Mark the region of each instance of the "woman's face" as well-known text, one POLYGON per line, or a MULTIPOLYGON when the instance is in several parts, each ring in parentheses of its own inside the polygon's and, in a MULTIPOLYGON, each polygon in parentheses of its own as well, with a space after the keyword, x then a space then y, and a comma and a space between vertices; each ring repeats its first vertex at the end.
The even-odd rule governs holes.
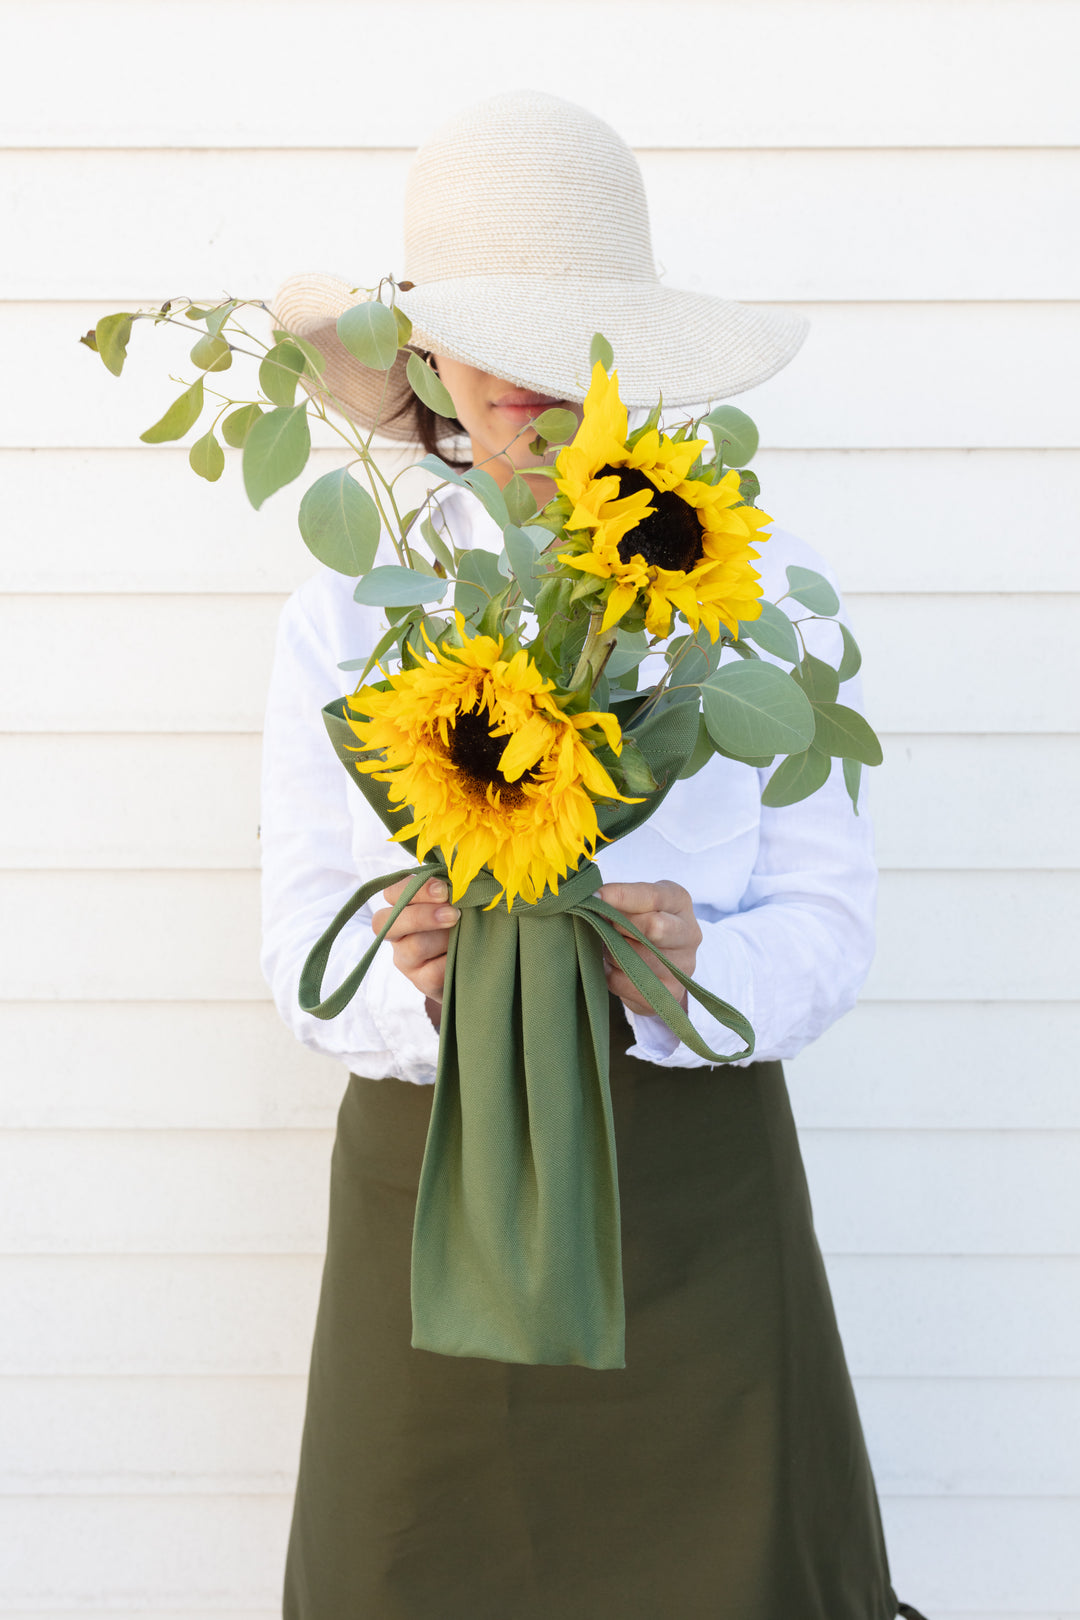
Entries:
POLYGON ((555 493, 551 479, 541 476, 530 478, 526 470, 552 460, 552 453, 540 458, 527 448, 536 435, 529 423, 546 409, 558 406, 573 411, 580 421, 583 405, 525 389, 447 356, 434 355, 439 374, 453 398, 457 414, 470 439, 473 464, 490 472, 500 487, 504 487, 516 471, 522 471, 535 497, 543 504, 555 493))

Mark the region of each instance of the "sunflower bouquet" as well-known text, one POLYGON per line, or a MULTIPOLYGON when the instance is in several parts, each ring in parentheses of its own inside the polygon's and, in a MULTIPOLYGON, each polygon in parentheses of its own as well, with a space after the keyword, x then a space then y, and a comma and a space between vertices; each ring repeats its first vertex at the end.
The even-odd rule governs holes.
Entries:
MULTIPOLYGON (((305 335, 277 326, 270 345, 248 332, 239 300, 204 308, 177 299, 144 318, 197 330, 190 358, 201 374, 142 438, 157 443, 184 437, 216 397, 216 417, 189 452, 193 471, 216 482, 225 460, 216 432, 241 452, 244 484, 255 507, 305 470, 312 413, 344 437, 351 463, 315 480, 299 504, 300 533, 319 560, 355 580, 356 601, 383 609, 386 630, 358 667, 358 685, 322 713, 331 741, 352 779, 414 863, 362 886, 312 949, 299 983, 300 1005, 319 1018, 336 1017, 355 993, 393 920, 432 876, 446 877, 461 915, 448 951, 438 1072, 413 1234, 413 1345, 450 1354, 606 1368, 625 1364, 617 1173, 608 1074, 609 1002, 603 965, 605 950, 684 1043, 715 1064, 751 1056, 754 1034, 743 1015, 660 957, 677 983, 744 1044, 733 1056, 714 1052, 627 937, 650 943, 600 898, 596 848, 646 821, 678 778, 695 774, 715 752, 772 771, 762 797, 779 807, 817 791, 839 758, 855 811, 861 767, 881 760, 877 739, 861 715, 836 701, 840 683, 859 668, 859 650, 843 625, 843 659, 835 669, 805 652, 798 619, 763 598, 756 562, 771 519, 758 505, 754 423, 728 404, 668 428, 659 404, 632 430, 609 343, 594 337, 583 411, 543 410, 531 428, 551 497, 540 505, 519 473, 503 486, 482 466, 459 470, 433 453, 418 462, 429 488, 408 512, 366 437, 330 419, 324 355, 305 335), (386 926, 342 984, 324 996, 323 982, 334 941, 381 888, 406 880, 386 926), (438 497, 456 484, 478 498, 503 536, 500 552, 457 548, 438 497), (221 374, 245 351, 259 360, 257 397, 238 400, 221 391, 221 374)), ((388 372, 405 351, 408 385, 431 413, 453 420, 456 407, 437 373, 411 345, 411 325, 388 278, 337 319, 337 339, 363 366, 388 372)), ((787 598, 813 618, 835 616, 839 601, 822 575, 790 567, 787 598)), ((118 375, 137 314, 108 315, 84 339, 118 375)))

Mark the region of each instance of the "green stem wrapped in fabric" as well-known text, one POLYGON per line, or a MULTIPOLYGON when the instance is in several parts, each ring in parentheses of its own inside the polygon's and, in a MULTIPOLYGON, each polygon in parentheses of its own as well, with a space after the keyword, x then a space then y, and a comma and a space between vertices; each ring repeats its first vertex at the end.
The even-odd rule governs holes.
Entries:
MULTIPOLYGON (((619 930, 656 949, 596 893, 603 879, 595 863, 586 861, 559 886, 536 903, 489 910, 499 891, 494 879, 482 871, 456 901, 462 912, 448 951, 437 1078, 415 1217, 412 1259, 413 1346, 441 1353, 531 1364, 574 1364, 603 1370, 625 1366, 618 1181, 609 1084, 609 995, 602 963, 605 949, 682 1041, 711 1062, 730 1062, 704 1044, 682 1008, 619 930)), ((301 975, 300 1004, 323 1019, 336 1016, 351 999, 396 916, 431 877, 446 877, 446 865, 432 860, 363 884, 315 945, 301 975), (405 878, 406 886, 383 931, 339 988, 321 1000, 322 983, 333 944, 352 917, 382 889, 405 878)), ((619 837, 653 813, 697 735, 697 707, 683 704, 653 714, 637 740, 660 786, 645 802, 605 808, 605 834, 619 837)), ((386 785, 355 769, 360 752, 340 701, 322 711, 337 753, 391 832, 401 831, 410 818, 390 805, 386 785)), ((717 1020, 745 1041, 744 1059, 753 1052, 753 1031, 743 1016, 655 953, 677 980, 717 1020)))

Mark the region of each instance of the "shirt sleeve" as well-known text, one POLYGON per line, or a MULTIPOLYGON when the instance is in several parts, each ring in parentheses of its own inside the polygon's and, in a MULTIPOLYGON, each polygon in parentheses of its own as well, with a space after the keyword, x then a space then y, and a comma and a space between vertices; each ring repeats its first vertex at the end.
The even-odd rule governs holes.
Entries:
MULTIPOLYGON (((312 946, 362 881, 412 864, 408 853, 388 841, 386 830, 348 777, 327 738, 319 711, 341 691, 341 677, 336 667, 333 637, 317 629, 305 609, 302 592, 290 598, 281 616, 265 717, 262 782, 262 968, 282 1018, 302 1044, 345 1063, 351 1071, 373 1078, 391 1077, 431 1084, 435 1076, 439 1038, 426 1013, 424 997, 395 966, 390 948, 380 949, 359 991, 341 1014, 325 1022, 301 1011, 298 1002, 299 973, 312 946)), ((326 973, 325 990, 335 987, 360 958, 373 940, 370 905, 363 908, 336 943, 326 973)))
MULTIPOLYGON (((873 960, 877 880, 872 831, 866 805, 865 773, 856 817, 837 758, 825 785, 807 800, 780 809, 761 808, 757 856, 737 912, 718 917, 709 903, 709 860, 700 858, 691 887, 703 936, 694 977, 745 1015, 756 1032, 753 1061, 792 1058, 853 1006, 873 960)), ((688 1049, 660 1019, 626 1012, 636 1040, 632 1055, 666 1067, 699 1067, 707 1061, 688 1049)), ((692 1025, 714 1051, 725 1054, 739 1052, 742 1043, 691 999, 688 1011, 692 1025)), ((820 620, 802 624, 809 651, 837 667, 843 650, 836 625, 820 620)), ((839 701, 862 712, 861 685, 856 677, 841 686, 839 701)), ((757 772, 762 790, 776 766, 757 772)))

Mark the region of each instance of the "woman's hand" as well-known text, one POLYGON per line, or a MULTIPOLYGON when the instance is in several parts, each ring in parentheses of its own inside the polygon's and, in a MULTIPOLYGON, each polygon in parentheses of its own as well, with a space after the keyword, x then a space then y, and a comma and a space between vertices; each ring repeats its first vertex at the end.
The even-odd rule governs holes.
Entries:
MULTIPOLYGON (((606 883, 598 892, 598 896, 625 916, 686 975, 692 977, 702 933, 694 912, 691 895, 678 884, 666 880, 656 883, 606 883)), ((654 1010, 640 995, 628 977, 604 955, 609 988, 633 1013, 655 1017, 654 1010)), ((688 1005, 688 994, 651 951, 619 930, 684 1008, 688 1005)))
MULTIPOLYGON (((394 964, 426 997, 428 1015, 435 1027, 439 1026, 450 930, 460 917, 459 910, 448 904, 449 890, 446 881, 433 879, 427 882, 401 912, 386 937, 392 944, 394 964)), ((382 891, 388 907, 373 913, 372 928, 377 934, 387 921, 390 911, 409 881, 404 879, 382 891)))

